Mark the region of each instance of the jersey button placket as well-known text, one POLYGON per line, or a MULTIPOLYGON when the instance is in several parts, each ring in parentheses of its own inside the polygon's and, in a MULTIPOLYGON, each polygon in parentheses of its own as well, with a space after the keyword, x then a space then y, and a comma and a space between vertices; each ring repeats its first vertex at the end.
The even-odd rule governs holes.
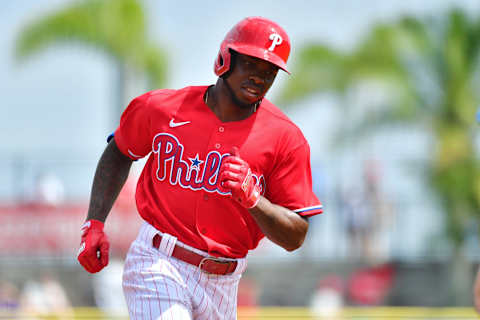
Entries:
MULTIPOLYGON (((204 192, 200 197, 199 204, 196 213, 196 229, 200 237, 203 238, 208 237, 209 231, 209 226, 212 222, 209 216, 204 213, 212 211, 212 206, 215 206, 214 195, 204 192)), ((226 130, 223 126, 213 124, 210 128, 210 132, 208 144, 207 153, 212 152, 220 152, 221 145, 222 139, 221 140, 222 133, 226 130)), ((218 165, 216 161, 214 162, 218 165)))
MULTIPOLYGON (((218 132, 220 133, 224 133, 225 129, 223 126, 219 126, 218 128, 218 132)), ((215 147, 216 149, 220 149, 221 148, 221 144, 217 142, 216 144, 215 142, 215 147)))

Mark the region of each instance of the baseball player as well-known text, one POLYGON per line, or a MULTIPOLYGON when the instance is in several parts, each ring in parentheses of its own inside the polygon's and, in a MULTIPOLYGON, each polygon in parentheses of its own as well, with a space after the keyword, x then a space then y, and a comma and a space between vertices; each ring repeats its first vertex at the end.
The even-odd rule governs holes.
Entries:
POLYGON ((322 206, 312 190, 309 146, 299 128, 265 97, 280 68, 287 72, 286 64, 290 51, 290 39, 278 24, 261 17, 249 17, 236 24, 226 35, 214 64, 214 71, 219 77, 214 85, 188 87, 177 90, 154 90, 135 98, 127 107, 99 162, 94 179, 87 219, 83 226, 78 261, 90 273, 98 272, 108 264, 109 241, 103 230, 105 220, 128 174, 132 161, 149 156, 135 189, 137 209, 144 222, 126 257, 123 278, 123 287, 131 319, 235 319, 238 282, 246 267, 246 255, 265 237, 289 251, 299 248, 305 239, 308 227, 308 217, 321 213, 322 206))

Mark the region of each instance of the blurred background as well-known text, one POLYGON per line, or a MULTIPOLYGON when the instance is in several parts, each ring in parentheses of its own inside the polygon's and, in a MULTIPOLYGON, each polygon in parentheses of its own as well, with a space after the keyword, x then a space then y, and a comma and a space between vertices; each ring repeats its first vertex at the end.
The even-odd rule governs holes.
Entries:
POLYGON ((369 309, 367 318, 401 318, 397 310, 411 310, 403 315, 410 319, 417 310, 443 310, 443 318, 474 318, 471 295, 473 280, 480 258, 479 240, 480 190, 479 129, 475 118, 480 99, 480 0, 371 0, 367 3, 349 0, 301 1, 242 1, 66 0, 6 1, 0 10, 0 94, 2 98, 0 132, 0 317, 78 318, 80 310, 97 313, 88 317, 125 317, 126 310, 121 289, 122 262, 140 224, 133 199, 135 183, 143 164, 137 161, 105 227, 112 243, 111 264, 96 276, 86 273, 75 260, 96 164, 106 145, 106 137, 115 130, 122 110, 132 98, 154 88, 177 88, 214 83, 213 63, 224 36, 235 23, 247 16, 260 15, 278 22, 288 33, 293 44, 289 66, 292 76, 281 73, 267 96, 300 126, 311 146, 314 189, 324 206, 324 214, 311 218, 308 237, 303 247, 291 254, 265 240, 249 257, 249 267, 239 288, 239 302, 244 318, 252 319, 271 307, 290 307, 294 311, 264 317, 279 318, 311 317, 320 319, 353 318, 369 309), (394 309, 398 307, 419 307, 415 309, 394 309))

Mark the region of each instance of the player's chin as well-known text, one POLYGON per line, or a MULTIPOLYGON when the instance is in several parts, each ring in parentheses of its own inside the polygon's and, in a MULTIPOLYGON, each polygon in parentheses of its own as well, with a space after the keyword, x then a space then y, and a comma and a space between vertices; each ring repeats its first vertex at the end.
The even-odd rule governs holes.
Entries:
POLYGON ((247 100, 245 104, 246 108, 248 106, 249 108, 253 107, 263 99, 263 96, 261 96, 254 99, 249 99, 248 102, 247 100))
POLYGON ((236 102, 237 106, 244 109, 250 109, 261 99, 253 100, 253 101, 242 99, 241 101, 239 98, 236 102))
POLYGON ((252 92, 244 88, 242 88, 242 96, 244 101, 248 104, 252 105, 256 103, 262 99, 264 95, 264 93, 262 92, 252 92))

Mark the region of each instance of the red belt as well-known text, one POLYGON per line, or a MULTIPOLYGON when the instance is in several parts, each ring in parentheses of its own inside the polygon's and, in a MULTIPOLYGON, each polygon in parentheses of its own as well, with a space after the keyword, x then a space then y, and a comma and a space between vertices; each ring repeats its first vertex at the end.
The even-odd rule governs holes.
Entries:
MULTIPOLYGON (((230 274, 234 272, 237 266, 237 261, 231 261, 213 257, 209 256, 204 256, 185 248, 178 245, 175 245, 172 255, 174 257, 185 262, 198 267, 203 271, 210 274, 223 275, 230 274)), ((153 247, 159 249, 162 237, 157 233, 153 238, 153 247)))

